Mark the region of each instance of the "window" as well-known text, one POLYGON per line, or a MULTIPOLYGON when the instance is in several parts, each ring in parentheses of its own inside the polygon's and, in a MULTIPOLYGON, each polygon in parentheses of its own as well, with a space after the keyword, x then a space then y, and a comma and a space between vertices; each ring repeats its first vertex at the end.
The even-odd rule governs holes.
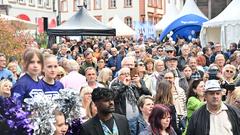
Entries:
POLYGON ((153 4, 152 0, 148 0, 148 6, 152 6, 153 4))
POLYGON ((61 0, 61 11, 63 12, 67 12, 68 10, 68 4, 67 0, 61 0))
POLYGON ((153 24, 153 15, 151 14, 148 15, 148 20, 150 24, 153 24))
MULTIPOLYGON (((8 0, 9 3, 16 3, 18 1, 16 0, 8 0)), ((3 0, 0 2, 2 4, 3 4, 3 0)))
POLYGON ((124 0, 124 7, 132 7, 132 0, 124 0))
POLYGON ((132 27, 132 18, 128 16, 129 17, 125 17, 125 23, 130 27, 132 27))
POLYGON ((45 7, 48 7, 49 9, 50 5, 50 0, 45 0, 45 7))
POLYGON ((19 0, 19 3, 22 4, 26 4, 26 1, 24 0, 19 0))
POLYGON ((101 9, 101 0, 94 0, 94 9, 101 9))
POLYGON ((29 0, 29 5, 33 5, 31 6, 35 5, 35 0, 29 0))
POLYGON ((162 0, 157 0, 157 4, 156 2, 157 6, 157 8, 160 8, 161 10, 162 6, 162 0))
POLYGON ((81 4, 80 5, 80 0, 73 0, 73 11, 78 11, 79 9, 78 5, 79 7, 81 4))
POLYGON ((116 0, 109 0, 109 8, 116 8, 116 0))
POLYGON ((86 6, 86 9, 90 10, 91 9, 91 5, 90 0, 84 0, 84 6, 86 6))
POLYGON ((38 3, 37 1, 38 6, 43 6, 43 0, 38 0, 38 3))

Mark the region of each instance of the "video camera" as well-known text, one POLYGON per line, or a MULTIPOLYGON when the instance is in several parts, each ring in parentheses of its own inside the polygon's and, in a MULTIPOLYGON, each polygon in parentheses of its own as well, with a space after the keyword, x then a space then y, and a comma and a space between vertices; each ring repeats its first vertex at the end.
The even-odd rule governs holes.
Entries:
MULTIPOLYGON (((218 68, 219 67, 213 66, 209 68, 208 71, 209 76, 209 80, 219 80, 220 79, 217 75, 219 71, 218 68)), ((227 90, 228 91, 233 91, 235 89, 235 85, 230 83, 230 84, 225 81, 224 80, 221 84, 221 88, 223 88, 227 90)))

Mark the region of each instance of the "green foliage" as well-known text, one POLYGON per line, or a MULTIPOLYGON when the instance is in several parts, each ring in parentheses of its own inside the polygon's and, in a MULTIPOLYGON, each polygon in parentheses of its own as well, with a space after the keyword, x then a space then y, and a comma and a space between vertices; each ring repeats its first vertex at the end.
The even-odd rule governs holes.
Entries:
POLYGON ((48 38, 47 33, 41 33, 37 35, 36 40, 38 44, 38 46, 39 44, 41 48, 47 48, 48 42, 48 38))

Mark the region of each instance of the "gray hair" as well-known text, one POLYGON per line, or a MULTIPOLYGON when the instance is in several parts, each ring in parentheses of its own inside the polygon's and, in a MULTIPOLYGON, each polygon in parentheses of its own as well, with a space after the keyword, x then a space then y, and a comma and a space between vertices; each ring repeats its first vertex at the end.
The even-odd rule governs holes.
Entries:
POLYGON ((68 60, 67 65, 66 66, 69 72, 74 71, 78 71, 80 68, 79 64, 74 60, 68 60))

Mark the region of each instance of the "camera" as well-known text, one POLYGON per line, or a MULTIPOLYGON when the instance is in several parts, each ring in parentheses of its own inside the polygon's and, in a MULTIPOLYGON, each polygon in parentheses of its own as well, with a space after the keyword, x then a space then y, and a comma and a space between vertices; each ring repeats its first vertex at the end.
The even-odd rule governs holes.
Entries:
POLYGON ((221 88, 223 88, 227 90, 227 91, 231 91, 235 90, 235 84, 231 83, 229 84, 226 82, 225 82, 221 84, 221 88))
POLYGON ((209 80, 219 80, 218 76, 217 78, 217 73, 219 72, 218 68, 215 66, 213 66, 209 68, 208 71, 209 76, 209 80))

